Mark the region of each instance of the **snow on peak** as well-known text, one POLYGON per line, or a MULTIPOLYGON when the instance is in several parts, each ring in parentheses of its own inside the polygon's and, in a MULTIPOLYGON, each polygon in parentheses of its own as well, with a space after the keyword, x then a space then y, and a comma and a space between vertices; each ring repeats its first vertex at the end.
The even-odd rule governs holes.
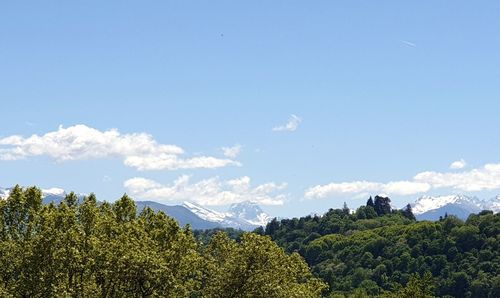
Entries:
MULTIPOLYGON (((437 197, 429 196, 423 196, 417 199, 413 205, 412 203, 412 210, 415 215, 417 215, 433 210, 443 207, 450 204, 460 205, 469 210, 473 212, 479 211, 485 209, 495 210, 490 206, 497 206, 493 199, 489 201, 483 201, 474 196, 474 197, 458 194, 459 195, 435 196, 437 197)), ((498 201, 498 208, 500 211, 500 198, 498 201)))
POLYGON ((222 222, 226 219, 227 215, 223 213, 208 209, 199 205, 189 202, 185 201, 182 205, 197 215, 201 218, 208 221, 217 222, 222 222))
POLYGON ((254 225, 265 227, 272 219, 272 217, 265 213, 260 213, 262 214, 256 215, 258 216, 252 219, 247 219, 247 221, 254 225))
POLYGON ((229 209, 229 213, 230 213, 237 217, 250 218, 256 217, 259 214, 263 212, 262 210, 256 203, 248 201, 244 201, 244 202, 232 204, 229 209))
POLYGON ((248 201, 243 202, 231 205, 228 212, 218 212, 204 207, 191 202, 184 202, 183 206, 201 218, 208 221, 219 223, 223 226, 240 228, 244 228, 248 229, 249 227, 264 226, 271 220, 271 217, 264 212, 262 210, 256 203, 248 201))
POLYGON ((436 197, 428 196, 423 196, 417 199, 412 208, 413 214, 418 215, 424 213, 431 210, 437 209, 446 205, 449 204, 455 203, 456 199, 457 199, 455 195, 451 195, 447 196, 440 196, 436 197))
POLYGON ((235 217, 245 220, 254 225, 261 226, 265 226, 272 218, 261 209, 257 203, 249 201, 244 201, 244 202, 233 204, 230 207, 228 212, 235 217))
POLYGON ((491 210, 495 212, 496 213, 500 212, 500 195, 496 195, 498 196, 492 198, 484 204, 486 208, 482 208, 484 209, 491 210))
POLYGON ((56 196, 61 196, 65 195, 65 190, 60 188, 51 188, 47 189, 42 189, 42 192, 43 196, 53 195, 56 196))

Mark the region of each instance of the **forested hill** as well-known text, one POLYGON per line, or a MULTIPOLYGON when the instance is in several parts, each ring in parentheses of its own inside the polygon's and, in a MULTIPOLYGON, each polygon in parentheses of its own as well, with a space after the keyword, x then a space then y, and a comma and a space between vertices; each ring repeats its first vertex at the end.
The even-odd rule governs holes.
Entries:
POLYGON ((81 200, 73 193, 68 194, 59 204, 43 204, 40 189, 33 187, 23 189, 17 185, 0 204, 0 297, 284 297, 434 297, 500 297, 500 236, 500 215, 487 211, 469 217, 466 223, 450 215, 437 222, 416 222, 409 206, 403 210, 391 210, 389 198, 377 197, 352 213, 346 206, 342 209, 328 211, 325 215, 272 221, 264 228, 249 234, 234 230, 229 233, 206 231, 194 236, 189 226, 183 228, 173 219, 162 212, 155 212, 147 207, 138 214, 134 201, 125 195, 114 203, 99 203, 93 194, 81 200))
POLYGON ((385 295, 393 294, 397 297, 500 297, 500 215, 487 210, 470 216, 465 222, 453 216, 448 216, 436 222, 425 221, 416 222, 409 205, 403 210, 391 210, 389 198, 375 197, 375 201, 370 198, 367 204, 352 212, 346 206, 342 209, 330 209, 325 215, 271 221, 265 229, 257 232, 271 236, 274 241, 288 252, 297 252, 304 257, 315 275, 321 278, 329 284, 329 294, 333 297, 343 297, 351 295, 358 297, 385 295))

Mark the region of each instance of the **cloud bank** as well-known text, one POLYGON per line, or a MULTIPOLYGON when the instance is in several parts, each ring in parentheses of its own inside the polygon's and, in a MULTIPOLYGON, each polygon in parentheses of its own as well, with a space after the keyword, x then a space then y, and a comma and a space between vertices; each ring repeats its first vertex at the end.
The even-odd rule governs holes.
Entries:
POLYGON ((384 193, 390 195, 412 195, 427 192, 432 189, 449 188, 459 191, 463 191, 470 192, 500 189, 500 164, 486 164, 484 167, 467 171, 457 172, 438 172, 430 171, 419 173, 413 177, 411 181, 397 181, 386 183, 364 181, 360 181, 336 183, 331 183, 323 185, 317 185, 306 190, 304 196, 308 199, 324 198, 336 195, 342 195, 344 194, 355 195, 371 193, 384 193))
POLYGON ((120 134, 119 130, 113 129, 102 131, 81 124, 64 128, 60 126, 57 130, 40 136, 36 134, 26 138, 18 135, 11 136, 0 139, 0 160, 17 160, 37 156, 47 156, 58 162, 62 162, 75 160, 96 159, 115 157, 122 157, 125 165, 140 170, 166 170, 208 168, 216 168, 240 164, 234 160, 226 158, 222 159, 209 156, 199 156, 188 158, 180 157, 185 151, 180 147, 175 145, 159 144, 151 135, 144 133, 120 134))
POLYGON ((424 183, 408 181, 400 181, 385 183, 381 183, 365 181, 353 181, 355 182, 332 183, 312 187, 306 190, 305 197, 309 199, 319 198, 323 198, 335 195, 350 194, 368 194, 373 193, 380 194, 382 193, 390 195, 410 195, 429 191, 431 187, 428 183, 424 183))
POLYGON ((250 178, 246 176, 236 179, 223 181, 218 177, 209 178, 192 183, 190 176, 182 175, 169 185, 165 185, 150 179, 136 177, 125 181, 124 186, 129 194, 136 198, 163 201, 193 201, 199 205, 213 206, 226 205, 250 200, 262 205, 283 205, 286 198, 286 194, 280 193, 288 186, 284 183, 279 185, 273 182, 252 187, 250 183, 250 178))

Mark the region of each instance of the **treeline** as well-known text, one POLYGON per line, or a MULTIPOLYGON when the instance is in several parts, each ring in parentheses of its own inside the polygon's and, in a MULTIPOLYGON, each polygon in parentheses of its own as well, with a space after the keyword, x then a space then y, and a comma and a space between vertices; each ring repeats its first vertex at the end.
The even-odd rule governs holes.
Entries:
POLYGON ((238 235, 238 243, 223 233, 198 235, 205 243, 197 242, 189 227, 182 228, 171 218, 161 212, 156 213, 147 207, 138 215, 134 201, 125 195, 114 203, 98 203, 95 196, 91 194, 80 203, 75 193, 69 193, 61 204, 43 205, 41 191, 35 187, 23 189, 17 185, 6 200, 0 200, 0 297, 320 297, 326 286, 321 280, 313 276, 303 258, 296 253, 288 254, 267 237, 251 233, 238 235))
POLYGON ((202 245, 210 242, 213 237, 220 233, 223 233, 228 237, 239 242, 245 233, 244 231, 240 229, 228 228, 212 228, 214 229, 194 230, 193 233, 195 238, 198 243, 202 245))
POLYGON ((400 297, 500 297, 500 215, 489 211, 484 211, 476 215, 471 215, 465 222, 453 216, 448 216, 437 222, 416 222, 409 205, 403 210, 391 210, 389 198, 377 197, 368 199, 368 203, 351 213, 345 204, 343 209, 330 209, 325 215, 271 221, 265 229, 258 229, 258 233, 268 235, 289 253, 297 252, 304 257, 315 275, 327 282, 329 286, 328 296, 333 297, 358 297, 377 296, 400 297))

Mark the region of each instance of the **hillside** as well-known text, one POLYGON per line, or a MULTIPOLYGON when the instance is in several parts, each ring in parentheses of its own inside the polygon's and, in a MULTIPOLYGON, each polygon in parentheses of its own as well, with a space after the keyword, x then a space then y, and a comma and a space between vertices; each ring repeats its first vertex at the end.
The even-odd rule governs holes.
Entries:
POLYGON ((315 274, 329 284, 330 295, 348 295, 357 293, 357 297, 385 295, 389 292, 396 293, 396 297, 404 297, 403 293, 409 284, 421 284, 428 290, 427 294, 442 297, 500 297, 500 215, 489 211, 485 211, 472 215, 465 221, 453 216, 449 216, 437 222, 415 221, 411 209, 399 210, 383 209, 389 198, 376 197, 374 202, 369 202, 352 213, 347 209, 331 209, 324 215, 271 221, 261 233, 268 235, 289 253, 296 252, 303 256, 315 274))

